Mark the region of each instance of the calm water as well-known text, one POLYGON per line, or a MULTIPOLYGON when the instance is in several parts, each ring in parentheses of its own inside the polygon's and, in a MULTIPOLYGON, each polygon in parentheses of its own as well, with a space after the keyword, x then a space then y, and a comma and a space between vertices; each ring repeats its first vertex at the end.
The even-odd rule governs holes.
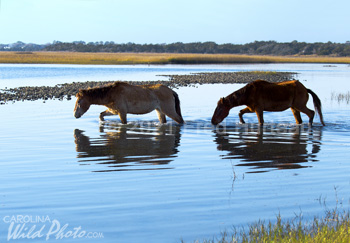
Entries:
POLYGON ((242 86, 233 84, 223 85, 202 85, 195 88, 181 88, 176 90, 181 100, 182 111, 186 124, 180 127, 172 122, 159 126, 156 113, 139 116, 128 115, 128 125, 120 125, 118 117, 108 117, 105 122, 99 122, 98 115, 105 107, 93 106, 80 120, 73 117, 74 101, 19 102, 0 106, 1 121, 0 146, 0 242, 21 238, 18 242, 45 242, 47 236, 49 241, 76 242, 178 242, 183 239, 187 242, 217 236, 223 230, 247 225, 260 219, 273 221, 279 213, 288 220, 302 214, 304 219, 311 219, 317 215, 323 215, 326 206, 331 209, 338 199, 346 210, 349 206, 350 190, 350 119, 349 104, 331 99, 332 94, 345 93, 350 90, 350 67, 344 64, 333 67, 304 64, 270 65, 149 66, 101 66, 45 65, 0 65, 0 88, 27 85, 54 85, 59 83, 89 80, 159 80, 158 74, 168 74, 215 71, 266 70, 295 71, 299 73, 297 78, 316 93, 322 101, 326 127, 321 126, 317 116, 313 128, 305 124, 297 126, 291 111, 264 114, 266 124, 260 129, 255 114, 245 114, 246 125, 239 125, 237 113, 242 108, 234 108, 221 127, 211 127, 210 120, 217 100, 242 86))

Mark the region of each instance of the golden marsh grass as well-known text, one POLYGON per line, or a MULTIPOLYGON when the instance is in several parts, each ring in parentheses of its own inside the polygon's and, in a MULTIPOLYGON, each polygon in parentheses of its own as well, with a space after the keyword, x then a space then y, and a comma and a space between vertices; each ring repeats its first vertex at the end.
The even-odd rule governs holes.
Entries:
POLYGON ((96 64, 100 65, 103 64, 107 65, 112 64, 209 64, 232 63, 328 63, 339 64, 341 63, 350 64, 350 57, 311 56, 269 56, 247 55, 221 54, 185 54, 163 53, 93 53, 71 52, 0 52, 0 63, 19 63, 42 64, 96 64))

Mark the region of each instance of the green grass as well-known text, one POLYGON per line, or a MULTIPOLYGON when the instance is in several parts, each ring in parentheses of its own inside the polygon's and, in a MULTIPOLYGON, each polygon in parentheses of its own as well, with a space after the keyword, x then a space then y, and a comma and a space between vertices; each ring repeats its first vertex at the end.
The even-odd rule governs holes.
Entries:
POLYGON ((257 242, 273 242, 286 243, 303 242, 307 243, 316 242, 322 242, 327 243, 331 242, 340 243, 346 243, 350 242, 350 220, 349 213, 344 212, 340 214, 332 212, 331 214, 323 218, 316 218, 311 222, 304 222, 301 218, 290 221, 283 221, 280 215, 277 218, 276 223, 267 223, 260 221, 254 224, 250 225, 248 231, 234 229, 232 234, 226 232, 222 233, 220 237, 213 239, 198 241, 194 241, 197 243, 201 242, 206 243, 233 243, 240 242, 244 243, 257 242))
POLYGON ((106 65, 111 64, 213 64, 236 63, 334 63, 332 64, 341 63, 350 64, 350 57, 315 56, 269 56, 247 55, 221 54, 187 54, 165 53, 93 53, 71 52, 0 52, 0 63, 24 63, 47 64, 102 64, 106 65))
POLYGON ((273 224, 271 221, 267 222, 261 220, 248 226, 249 227, 234 228, 229 234, 226 230, 218 237, 200 241, 198 240, 194 243, 236 243, 240 242, 245 243, 275 242, 282 243, 327 243, 331 242, 338 243, 350 243, 350 217, 349 210, 343 210, 343 203, 339 201, 336 193, 336 207, 332 210, 327 209, 325 200, 322 202, 320 197, 319 201, 326 209, 323 217, 316 217, 312 220, 307 221, 300 215, 290 220, 283 220, 281 215, 277 215, 276 219, 273 224))

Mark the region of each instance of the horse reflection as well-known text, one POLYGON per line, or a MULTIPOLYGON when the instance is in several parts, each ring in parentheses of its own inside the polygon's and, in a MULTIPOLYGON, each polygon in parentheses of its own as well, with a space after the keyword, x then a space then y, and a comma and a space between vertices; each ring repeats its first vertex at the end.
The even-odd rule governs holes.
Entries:
POLYGON ((94 163, 97 165, 103 165, 103 169, 97 169, 92 172, 130 171, 131 170, 147 170, 172 169, 168 165, 178 153, 178 147, 180 143, 180 127, 176 126, 162 126, 158 128, 154 128, 149 130, 138 127, 117 126, 100 127, 101 134, 98 138, 91 138, 83 134, 85 132, 78 129, 74 129, 74 134, 76 146, 77 156, 81 164, 89 164, 94 163))
POLYGON ((223 155, 224 159, 238 160, 237 166, 247 166, 254 170, 247 173, 255 173, 266 172, 278 169, 297 169, 311 167, 310 163, 302 164, 308 162, 317 162, 316 154, 320 151, 321 145, 322 130, 313 128, 307 131, 302 131, 303 127, 298 126, 287 129, 272 128, 268 129, 260 127, 250 130, 246 128, 231 129, 223 133, 215 132, 215 142, 218 144, 217 149, 223 151, 228 151, 228 155, 223 155))

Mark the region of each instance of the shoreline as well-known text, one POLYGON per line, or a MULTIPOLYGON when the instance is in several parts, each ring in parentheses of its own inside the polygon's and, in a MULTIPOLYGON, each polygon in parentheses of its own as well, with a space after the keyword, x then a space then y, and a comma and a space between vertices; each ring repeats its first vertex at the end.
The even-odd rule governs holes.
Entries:
POLYGON ((314 63, 337 64, 350 64, 350 57, 323 56, 311 55, 287 56, 255 55, 233 54, 206 54, 184 53, 118 53, 96 52, 51 52, 47 51, 27 52, 1 51, 0 54, 0 63, 3 64, 81 64, 104 65, 111 65, 144 64, 148 65, 155 64, 220 64, 275 63, 314 63))
MULTIPOLYGON (((289 72, 250 71, 245 72, 220 72, 196 73, 185 75, 161 75, 169 78, 169 81, 127 81, 128 83, 136 85, 147 84, 162 84, 171 88, 186 87, 190 87, 203 84, 221 84, 244 83, 248 83, 252 81, 260 79, 272 82, 277 82, 295 79, 297 73, 289 72)), ((88 81, 86 82, 77 82, 60 84, 53 86, 29 86, 7 89, 0 89, 0 104, 3 105, 10 102, 21 101, 32 101, 41 99, 45 100, 52 99, 57 99, 61 100, 65 99, 69 100, 76 95, 80 89, 84 89, 107 85, 116 81, 88 81)))

